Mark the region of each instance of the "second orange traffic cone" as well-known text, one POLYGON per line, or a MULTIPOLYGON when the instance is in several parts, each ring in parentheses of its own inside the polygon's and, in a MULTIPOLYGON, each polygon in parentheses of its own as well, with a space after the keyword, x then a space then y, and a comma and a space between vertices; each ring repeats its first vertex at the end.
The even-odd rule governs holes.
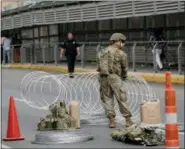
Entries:
POLYGON ((172 88, 171 83, 171 73, 169 72, 167 72, 165 73, 166 77, 166 81, 165 98, 165 110, 166 116, 165 133, 165 147, 168 148, 179 148, 178 128, 177 116, 176 99, 175 90, 172 88))
POLYGON ((2 139, 5 141, 12 141, 21 140, 25 140, 23 139, 25 138, 21 137, 20 128, 19 130, 19 125, 18 121, 17 114, 15 106, 14 99, 11 95, 9 101, 9 108, 8 119, 8 123, 7 134, 6 138, 2 139))

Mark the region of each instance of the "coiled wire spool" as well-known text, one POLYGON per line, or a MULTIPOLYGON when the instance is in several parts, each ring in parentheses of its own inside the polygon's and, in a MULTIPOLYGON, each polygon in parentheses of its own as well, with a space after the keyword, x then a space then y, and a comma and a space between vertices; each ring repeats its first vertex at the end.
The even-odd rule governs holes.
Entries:
MULTIPOLYGON (((67 105, 73 100, 79 100, 80 102, 81 119, 83 123, 93 124, 108 123, 105 113, 105 111, 102 105, 99 94, 99 89, 98 74, 93 72, 87 73, 75 73, 75 78, 71 79, 68 75, 69 74, 52 75, 44 72, 38 71, 40 72, 32 72, 23 78, 21 85, 21 95, 25 102, 29 105, 35 108, 39 109, 46 110, 50 104, 56 102, 57 100, 61 100, 65 101, 67 105)), ((130 107, 132 115, 132 120, 136 123, 140 122, 140 105, 143 101, 147 101, 155 99, 156 101, 156 97, 152 90, 146 81, 140 76, 130 72, 128 79, 124 83, 124 87, 127 94, 128 103, 130 107)), ((124 120, 122 116, 119 111, 119 107, 115 99, 115 111, 117 115, 116 118, 117 122, 123 123, 124 120)))
POLYGON ((80 130, 73 130, 69 131, 44 131, 39 133, 35 135, 35 140, 31 142, 34 144, 47 145, 57 144, 72 143, 84 142, 89 141, 93 139, 93 137, 90 133, 86 133, 80 130))
POLYGON ((53 104, 55 102, 60 99, 60 94, 62 93, 61 86, 61 82, 57 79, 55 75, 51 75, 48 73, 41 71, 36 71, 26 74, 22 80, 21 85, 21 101, 25 102, 25 103, 34 108, 42 110, 48 110, 49 105, 53 104))

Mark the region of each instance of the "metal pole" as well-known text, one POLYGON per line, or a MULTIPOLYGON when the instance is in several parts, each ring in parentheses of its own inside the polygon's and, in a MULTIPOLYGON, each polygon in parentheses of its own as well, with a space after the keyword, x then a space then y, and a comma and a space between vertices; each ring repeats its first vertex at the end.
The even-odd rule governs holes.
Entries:
POLYGON ((55 45, 54 50, 54 58, 55 64, 57 67, 57 53, 58 45, 55 45))
POLYGON ((30 48, 31 61, 31 64, 36 63, 36 53, 35 55, 36 49, 36 45, 34 43, 32 46, 32 49, 30 45, 31 50, 30 48), (33 60, 34 57, 34 62, 33 60))
POLYGON ((42 46, 42 53, 43 63, 45 66, 45 46, 42 46))
POLYGON ((5 64, 6 55, 5 52, 4 48, 2 48, 3 52, 3 64, 5 64))
POLYGON ((153 51, 154 52, 153 55, 153 67, 155 74, 157 71, 156 58, 157 55, 156 48, 158 44, 157 42, 154 46, 153 51))
POLYGON ((20 50, 20 60, 22 65, 24 62, 23 57, 24 53, 23 55, 24 52, 23 49, 23 45, 21 45, 20 50))
POLYGON ((85 45, 84 43, 80 49, 81 49, 81 67, 84 68, 84 51, 85 45))
POLYGON ((136 71, 135 60, 135 48, 137 44, 138 43, 134 43, 133 47, 132 48, 132 58, 133 62, 132 60, 133 68, 134 73, 136 71))
POLYGON ((11 54, 10 52, 11 59, 11 62, 13 65, 14 61, 14 45, 11 46, 11 52, 10 50, 11 54))
POLYGON ((29 47, 30 57, 30 63, 33 64, 33 53, 32 55, 33 51, 33 47, 34 48, 36 47, 34 45, 30 45, 29 47))
POLYGON ((96 48, 96 52, 99 52, 100 48, 100 44, 98 44, 96 48))
POLYGON ((179 44, 177 51, 178 65, 178 73, 181 74, 182 73, 182 69, 181 66, 182 68, 181 61, 181 55, 180 51, 182 46, 182 42, 180 43, 179 44))

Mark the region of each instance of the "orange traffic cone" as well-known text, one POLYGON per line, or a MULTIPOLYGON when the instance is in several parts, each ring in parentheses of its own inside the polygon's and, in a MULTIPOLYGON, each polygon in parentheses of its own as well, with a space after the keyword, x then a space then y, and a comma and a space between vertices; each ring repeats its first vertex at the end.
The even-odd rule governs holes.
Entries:
POLYGON ((179 148, 178 128, 177 115, 176 102, 176 98, 175 91, 172 87, 171 82, 171 73, 169 72, 167 72, 165 73, 166 77, 166 81, 165 98, 165 111, 166 115, 165 134, 165 147, 168 148, 179 148))
POLYGON ((20 140, 24 140, 23 136, 22 138, 20 132, 19 125, 17 117, 16 109, 15 106, 14 99, 11 95, 10 97, 9 102, 9 108, 8 123, 7 134, 6 138, 2 139, 5 141, 13 141, 20 140))

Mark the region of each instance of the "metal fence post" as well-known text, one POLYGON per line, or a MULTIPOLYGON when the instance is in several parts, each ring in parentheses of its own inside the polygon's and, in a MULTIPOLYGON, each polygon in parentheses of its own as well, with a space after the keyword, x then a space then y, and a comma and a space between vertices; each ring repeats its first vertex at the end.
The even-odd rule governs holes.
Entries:
POLYGON ((3 64, 5 64, 6 60, 5 62, 6 58, 5 52, 3 47, 3 64))
POLYGON ((58 45, 55 45, 54 50, 54 60, 56 67, 57 65, 57 53, 58 45))
POLYGON ((178 73, 181 74, 182 73, 182 69, 181 66, 182 68, 181 61, 181 55, 180 51, 182 46, 182 42, 180 43, 179 44, 177 51, 178 65, 178 73))
POLYGON ((80 49, 81 49, 81 67, 84 68, 84 52, 85 44, 83 44, 80 49))
POLYGON ((43 63, 45 66, 45 46, 42 46, 42 53, 43 63))
POLYGON ((101 46, 100 45, 99 43, 96 48, 96 52, 99 52, 101 46))
POLYGON ((35 55, 36 49, 36 45, 34 44, 33 43, 32 47, 32 49, 30 45, 31 50, 30 48, 31 63, 31 64, 36 63, 36 55, 35 57, 36 53, 35 55), (33 60, 34 60, 34 61, 33 62, 33 60))
POLYGON ((24 52, 23 49, 23 45, 21 45, 20 50, 20 60, 22 65, 24 62, 23 57, 24 53, 23 55, 24 52))
POLYGON ((14 45, 11 46, 11 52, 10 50, 11 54, 10 52, 11 62, 13 65, 14 61, 14 45))
POLYGON ((156 59, 157 55, 156 48, 158 44, 157 42, 154 46, 153 51, 153 67, 155 74, 157 71, 157 66, 156 59))
POLYGON ((133 47, 132 48, 132 59, 133 71, 135 72, 136 71, 135 60, 135 48, 137 44, 138 43, 134 43, 133 47))

